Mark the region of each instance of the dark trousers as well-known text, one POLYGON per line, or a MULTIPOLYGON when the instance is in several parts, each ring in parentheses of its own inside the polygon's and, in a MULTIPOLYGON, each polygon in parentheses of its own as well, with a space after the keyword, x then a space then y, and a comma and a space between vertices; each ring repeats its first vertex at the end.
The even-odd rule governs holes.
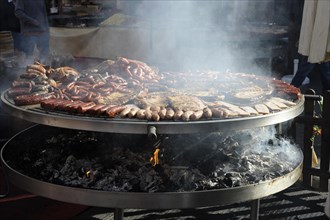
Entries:
POLYGON ((308 61, 308 57, 306 56, 301 56, 299 60, 298 69, 296 73, 291 82, 291 86, 292 85, 298 88, 300 87, 305 79, 313 70, 316 66, 318 66, 321 72, 321 78, 322 82, 323 90, 330 90, 330 62, 314 63, 309 63, 308 61))
POLYGON ((22 50, 29 56, 33 55, 33 53, 35 46, 36 46, 40 53, 40 59, 45 59, 49 52, 49 33, 48 33, 44 32, 46 33, 41 33, 37 35, 23 35, 22 50))

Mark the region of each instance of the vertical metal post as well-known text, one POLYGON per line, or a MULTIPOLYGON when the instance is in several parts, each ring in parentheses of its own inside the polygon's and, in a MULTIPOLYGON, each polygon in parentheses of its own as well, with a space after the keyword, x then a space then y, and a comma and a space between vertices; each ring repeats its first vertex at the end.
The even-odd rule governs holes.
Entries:
POLYGON ((253 200, 251 204, 251 208, 250 219, 253 220, 258 220, 259 218, 259 213, 260 203, 260 199, 255 199, 257 200, 253 200))
POLYGON ((124 216, 124 210, 120 208, 115 208, 114 213, 114 220, 123 220, 124 216))
POLYGON ((330 91, 328 90, 323 93, 323 103, 322 116, 323 122, 321 128, 322 128, 321 145, 320 166, 320 189, 323 191, 328 191, 329 172, 329 168, 330 146, 330 95, 330 91))
MULTIPOLYGON (((312 143, 310 139, 313 135, 313 128, 314 124, 306 123, 305 121, 304 126, 304 140, 303 153, 304 157, 303 162, 303 181, 304 185, 309 186, 311 186, 312 182, 311 177, 312 157, 312 149, 311 147, 313 143, 312 143)), ((306 99, 305 102, 304 109, 304 113, 306 117, 310 117, 313 118, 314 116, 315 101, 306 99)), ((315 95, 315 91, 311 89, 310 89, 306 92, 306 94, 311 95, 315 95)))

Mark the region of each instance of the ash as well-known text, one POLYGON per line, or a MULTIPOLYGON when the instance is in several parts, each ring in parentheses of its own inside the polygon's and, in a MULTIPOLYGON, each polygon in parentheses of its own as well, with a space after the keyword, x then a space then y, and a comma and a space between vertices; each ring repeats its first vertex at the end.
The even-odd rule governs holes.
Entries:
MULTIPOLYGON (((66 130, 50 135, 45 134, 43 139, 36 144, 36 138, 28 137, 24 140, 20 139, 24 145, 20 150, 14 149, 8 153, 7 163, 15 169, 24 174, 43 181, 62 185, 107 191, 126 192, 167 192, 196 191, 217 189, 255 184, 274 179, 290 172, 301 163, 302 157, 300 149, 288 139, 275 137, 273 129, 262 128, 246 131, 223 133, 160 136, 160 143, 159 164, 154 166, 149 161, 155 149, 145 135, 105 134, 101 133, 66 130)), ((17 146, 20 143, 11 143, 17 146)))

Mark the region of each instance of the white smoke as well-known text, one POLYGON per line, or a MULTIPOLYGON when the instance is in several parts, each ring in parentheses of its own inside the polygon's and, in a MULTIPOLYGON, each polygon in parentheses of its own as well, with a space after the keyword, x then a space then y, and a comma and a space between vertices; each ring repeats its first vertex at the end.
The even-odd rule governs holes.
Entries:
POLYGON ((256 43, 258 39, 247 38, 248 35, 243 34, 245 30, 249 30, 249 25, 254 25, 269 24, 273 22, 274 1, 267 0, 263 1, 224 0, 214 1, 208 0, 204 1, 198 0, 143 0, 139 1, 125 0, 120 0, 120 5, 126 12, 144 20, 150 31, 152 42, 149 62, 167 71, 176 70, 183 70, 210 69, 222 71, 228 69, 233 72, 251 72, 266 75, 270 74, 270 62, 261 67, 256 61, 260 52, 256 43))

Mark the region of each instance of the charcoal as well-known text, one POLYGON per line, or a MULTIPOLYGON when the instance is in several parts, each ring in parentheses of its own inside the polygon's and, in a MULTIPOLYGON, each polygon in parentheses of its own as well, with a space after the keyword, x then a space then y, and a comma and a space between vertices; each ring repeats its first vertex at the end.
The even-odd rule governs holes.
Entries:
POLYGON ((289 146, 289 149, 282 147, 280 138, 274 138, 273 140, 258 138, 254 135, 237 132, 225 133, 214 133, 204 136, 199 134, 189 135, 170 135, 162 140, 159 146, 161 150, 158 165, 153 166, 149 161, 155 149, 144 135, 118 134, 107 134, 94 132, 47 128, 39 131, 41 140, 32 135, 21 136, 19 141, 13 140, 10 144, 15 145, 8 150, 6 162, 15 169, 33 178, 52 183, 67 186, 117 192, 173 192, 210 190, 254 184, 274 179, 292 171, 300 162, 298 147, 285 141, 285 146, 289 146), (290 160, 292 156, 297 156, 297 160, 290 160), (22 146, 21 141, 26 144, 22 146))
POLYGON ((242 181, 242 177, 240 173, 234 172, 229 172, 231 173, 227 173, 225 174, 225 178, 224 180, 225 184, 229 187, 236 187, 241 185, 242 181))

